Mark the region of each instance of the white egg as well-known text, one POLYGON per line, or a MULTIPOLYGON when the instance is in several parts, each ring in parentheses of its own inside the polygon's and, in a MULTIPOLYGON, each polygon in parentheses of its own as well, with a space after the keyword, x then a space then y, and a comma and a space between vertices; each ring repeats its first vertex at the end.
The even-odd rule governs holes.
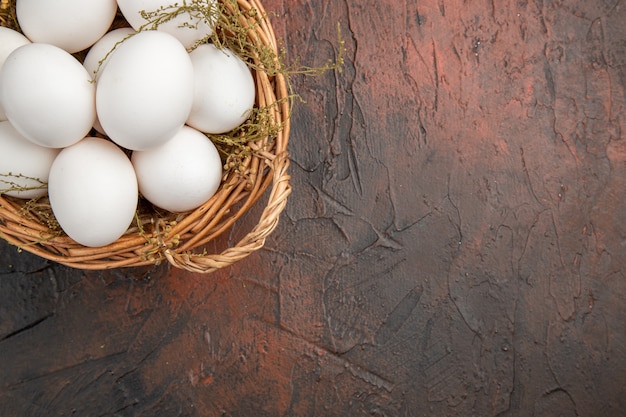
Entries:
POLYGON ((140 193, 149 201, 156 206, 172 212, 183 212, 197 208, 212 197, 218 189, 222 179, 222 164, 219 154, 213 142, 200 132, 185 125, 171 140, 157 148, 145 151, 133 152, 131 159, 138 179, 140 193))
POLYGON ((138 201, 138 190, 136 176, 130 161, 121 149, 109 141, 100 138, 88 137, 73 145, 62 150, 55 160, 50 171, 48 189, 50 204, 55 217, 66 234, 81 245, 92 247, 100 247, 114 242, 125 233, 134 218, 138 201))
POLYGON ((169 34, 156 31, 143 31, 131 37, 118 46, 101 72, 96 91, 96 104, 99 121, 103 129, 112 140, 122 147, 133 150, 143 150, 163 144, 172 137, 184 124, 190 112, 193 98, 193 67, 188 54, 182 44, 169 34))
MULTIPOLYGON (((6 59, 11 52, 21 46, 31 42, 22 34, 12 29, 0 26, 0 72, 6 59)), ((7 120, 2 105, 0 101, 0 121, 7 120)))
POLYGON ((0 95, 7 118, 20 133, 32 142, 41 146, 56 148, 66 147, 80 140, 90 131, 95 119, 95 88, 85 68, 69 53, 53 45, 37 43, 30 43, 16 49, 6 58, 0 77, 0 95))
POLYGON ((52 44, 72 53, 84 50, 92 45, 108 31, 115 17, 117 10, 116 0, 58 0, 54 1, 30 0, 18 0, 16 4, 16 13, 18 21, 23 32, 31 41, 36 42, 52 44))
MULTIPOLYGON (((196 6, 196 10, 178 14, 166 22, 158 24, 157 29, 175 36, 186 48, 190 48, 199 41, 211 36, 216 18, 217 8, 215 0, 197 0, 193 2, 187 2, 187 5, 196 6), (210 16, 205 16, 207 11, 210 16)), ((132 27, 137 30, 146 29, 153 29, 152 25, 156 20, 157 16, 144 16, 151 19, 145 19, 141 12, 153 14, 161 9, 160 16, 176 13, 179 6, 169 0, 118 0, 119 9, 132 27)))
POLYGON ((227 132, 237 127, 248 118, 255 101, 255 84, 249 67, 233 53, 227 49, 221 50, 211 44, 202 44, 189 54, 194 68, 194 77, 195 83, 193 104, 191 112, 187 120, 187 124, 203 132, 216 134, 227 132))
POLYGON ((47 184, 50 168, 60 149, 45 148, 34 144, 18 133, 8 121, 1 121, 0 126, 0 165, 0 193, 19 198, 29 199, 45 195, 47 191, 47 184))
POLYGON ((120 43, 131 36, 131 35, 136 33, 134 29, 127 27, 123 27, 112 30, 99 39, 89 50, 85 57, 83 64, 92 78, 96 80, 99 79, 99 71, 104 69, 112 53, 120 43))

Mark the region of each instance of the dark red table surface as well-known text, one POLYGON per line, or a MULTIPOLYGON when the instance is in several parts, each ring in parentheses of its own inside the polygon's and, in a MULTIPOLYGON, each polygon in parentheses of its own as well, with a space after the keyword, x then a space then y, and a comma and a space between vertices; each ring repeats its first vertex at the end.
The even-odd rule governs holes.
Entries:
MULTIPOLYGON (((4 244, 0 248, 0 416, 624 416, 626 399, 626 4, 619 0, 450 1, 302 1, 265 0, 290 62, 319 67, 336 56, 338 21, 346 48, 345 67, 317 77, 293 76, 293 86, 305 101, 296 105, 290 144, 293 193, 276 229, 262 249, 233 266, 209 275, 188 273, 165 266, 88 273, 56 265, 4 244)), ((227 245, 256 221, 256 209, 220 241, 227 245)))

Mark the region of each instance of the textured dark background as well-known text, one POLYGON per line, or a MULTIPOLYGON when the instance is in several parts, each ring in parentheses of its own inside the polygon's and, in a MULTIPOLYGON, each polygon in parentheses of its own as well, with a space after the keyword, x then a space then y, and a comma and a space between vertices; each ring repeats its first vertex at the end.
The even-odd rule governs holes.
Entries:
MULTIPOLYGON (((338 21, 347 47, 345 70, 316 77, 294 76, 293 83, 305 102, 297 104, 290 145, 294 191, 279 226, 264 249, 229 268, 207 276, 186 273, 163 266, 102 272, 78 271, 46 262, 4 244, 0 245, 0 416, 624 416, 626 405, 626 7, 624 0, 406 1, 265 0, 290 58, 317 67, 335 56, 338 21)), ((219 243, 227 244, 256 221, 257 209, 219 243)))

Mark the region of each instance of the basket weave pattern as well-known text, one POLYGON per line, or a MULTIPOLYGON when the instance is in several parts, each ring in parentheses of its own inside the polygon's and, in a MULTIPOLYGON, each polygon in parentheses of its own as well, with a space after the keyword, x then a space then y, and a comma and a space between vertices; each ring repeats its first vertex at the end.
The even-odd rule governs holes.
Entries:
MULTIPOLYGON (((244 169, 227 171, 218 192, 208 201, 197 209, 183 214, 161 213, 150 207, 138 210, 136 220, 122 237, 112 244, 96 248, 84 247, 68 237, 52 224, 49 217, 30 209, 31 202, 0 195, 0 236, 10 243, 39 256, 75 268, 94 270, 151 265, 166 261, 178 268, 201 273, 211 272, 230 265, 262 247, 267 236, 274 230, 291 190, 287 170, 289 163, 287 149, 290 127, 289 117, 290 105, 287 82, 283 74, 270 75, 262 70, 254 70, 258 106, 269 108, 273 122, 283 127, 276 135, 247 144, 254 152, 244 160, 244 169), (199 249, 227 230, 261 198, 269 188, 269 196, 257 224, 236 244, 220 253, 207 253, 199 249)), ((236 4, 242 12, 256 8, 257 14, 241 14, 240 23, 248 29, 248 40, 252 43, 260 43, 278 53, 275 35, 261 3, 257 0, 238 0, 236 4)), ((46 200, 36 203, 46 205, 46 200)))

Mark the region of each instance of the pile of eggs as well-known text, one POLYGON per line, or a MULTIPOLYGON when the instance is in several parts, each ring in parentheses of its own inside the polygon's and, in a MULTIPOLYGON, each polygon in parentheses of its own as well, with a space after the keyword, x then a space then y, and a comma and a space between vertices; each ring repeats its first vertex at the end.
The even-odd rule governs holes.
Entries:
MULTIPOLYGON (((217 48, 210 43, 197 43, 212 33, 212 22, 193 14, 183 13, 151 30, 146 30, 146 11, 162 10, 172 3, 168 0, 68 0, 62 1, 16 0, 16 15, 23 34, 5 27, 0 28, 0 193, 18 198, 31 199, 47 194, 54 216, 67 235, 84 246, 96 247, 108 245, 123 235, 133 221, 140 195, 157 207, 176 213, 195 209, 211 198, 221 183, 223 167, 218 151, 206 134, 225 133, 242 124, 249 116, 255 102, 255 83, 249 67, 231 51, 217 48), (119 9, 131 27, 111 28, 119 9), (74 57, 76 52, 86 52, 83 63, 74 57), (102 135, 93 134, 93 128, 102 135)), ((204 0, 209 8, 216 0, 204 0)))

